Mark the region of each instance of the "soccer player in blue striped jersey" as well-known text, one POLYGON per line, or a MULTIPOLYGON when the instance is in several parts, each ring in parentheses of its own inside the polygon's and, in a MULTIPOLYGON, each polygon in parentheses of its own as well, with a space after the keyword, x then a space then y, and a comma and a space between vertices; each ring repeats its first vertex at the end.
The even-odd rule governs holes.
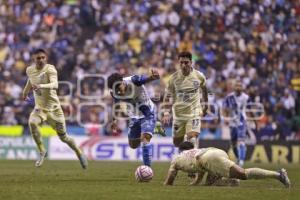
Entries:
MULTIPOLYGON (((134 109, 125 111, 130 118, 128 139, 129 141, 129 146, 134 149, 138 148, 142 142, 142 151, 143 161, 144 165, 151 166, 152 149, 151 148, 150 141, 155 128, 156 122, 156 108, 149 96, 144 85, 149 82, 159 79, 160 77, 156 70, 151 70, 151 76, 141 75, 136 75, 128 77, 123 77, 120 73, 115 73, 111 74, 108 78, 108 86, 111 90, 111 94, 113 98, 116 102, 122 102, 134 109)), ((117 125, 113 122, 112 128, 117 125)))
POLYGON ((234 85, 234 91, 226 96, 223 102, 223 114, 225 114, 225 119, 229 124, 231 140, 233 151, 237 159, 240 166, 243 166, 246 156, 246 152, 247 150, 245 142, 246 138, 247 124, 245 111, 249 98, 247 94, 243 92, 242 84, 238 79, 234 85))

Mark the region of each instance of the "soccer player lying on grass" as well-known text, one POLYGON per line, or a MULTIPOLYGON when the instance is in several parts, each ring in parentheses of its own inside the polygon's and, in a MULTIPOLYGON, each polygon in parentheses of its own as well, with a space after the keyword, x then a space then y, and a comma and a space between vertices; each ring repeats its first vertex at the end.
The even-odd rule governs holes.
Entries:
POLYGON ((254 179, 265 179, 270 178, 279 180, 283 184, 288 188, 290 187, 290 181, 287 174, 286 170, 282 169, 277 172, 263 169, 259 168, 248 168, 246 169, 242 168, 230 160, 226 152, 220 149, 215 148, 211 147, 209 148, 193 149, 194 147, 192 143, 188 142, 182 142, 179 147, 182 152, 173 159, 170 166, 167 177, 164 184, 167 185, 173 185, 175 179, 178 171, 179 170, 189 173, 197 173, 196 177, 190 185, 196 185, 200 183, 202 179, 205 172, 208 172, 210 176, 222 177, 232 179, 239 179, 243 180, 254 179))

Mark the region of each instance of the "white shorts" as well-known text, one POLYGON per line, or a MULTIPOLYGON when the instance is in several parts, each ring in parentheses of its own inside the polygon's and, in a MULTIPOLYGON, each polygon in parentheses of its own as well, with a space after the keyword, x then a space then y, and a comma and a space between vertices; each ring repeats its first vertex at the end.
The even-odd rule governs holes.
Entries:
POLYGON ((57 109, 53 111, 46 111, 36 108, 31 112, 29 119, 29 122, 33 122, 37 121, 38 122, 40 118, 42 122, 42 123, 46 121, 55 131, 56 129, 57 134, 62 134, 66 133, 66 127, 64 114, 62 109, 60 108, 57 109))
POLYGON ((201 122, 200 118, 194 118, 196 119, 180 120, 174 120, 173 123, 172 129, 173 137, 180 138, 180 137, 184 137, 186 133, 192 132, 196 132, 200 133, 201 126, 201 122))

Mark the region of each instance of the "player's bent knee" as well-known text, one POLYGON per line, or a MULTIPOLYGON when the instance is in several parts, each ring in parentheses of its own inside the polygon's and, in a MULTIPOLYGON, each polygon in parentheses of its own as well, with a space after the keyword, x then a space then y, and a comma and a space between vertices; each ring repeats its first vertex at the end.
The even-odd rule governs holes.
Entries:
POLYGON ((58 135, 60 139, 62 142, 66 142, 68 138, 67 139, 67 134, 65 133, 58 133, 58 135))
POLYGON ((35 121, 29 121, 29 126, 32 132, 33 130, 34 132, 37 131, 38 127, 38 123, 35 121))
POLYGON ((243 180, 246 180, 247 178, 245 171, 246 170, 237 165, 235 165, 231 167, 230 170, 230 178, 235 178, 243 180))
POLYGON ((142 140, 138 139, 129 139, 129 146, 134 149, 138 148, 140 145, 140 141, 142 140))
POLYGON ((148 133, 143 133, 141 136, 141 140, 142 142, 146 142, 147 143, 148 141, 149 143, 152 137, 152 135, 148 133))

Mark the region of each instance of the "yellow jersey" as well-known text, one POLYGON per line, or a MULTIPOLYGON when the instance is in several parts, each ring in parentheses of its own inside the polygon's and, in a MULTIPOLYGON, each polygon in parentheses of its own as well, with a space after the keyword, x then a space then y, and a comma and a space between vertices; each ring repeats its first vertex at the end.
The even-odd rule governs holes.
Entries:
POLYGON ((167 88, 167 93, 172 96, 173 100, 173 104, 172 108, 173 114, 173 118, 176 120, 185 120, 197 118, 202 114, 202 108, 200 102, 201 95, 200 94, 200 88, 206 85, 206 79, 203 73, 194 69, 193 69, 188 76, 184 76, 180 70, 179 70, 172 74, 169 80, 167 88))
POLYGON ((28 77, 28 80, 26 85, 24 91, 28 90, 29 86, 31 89, 31 85, 38 85, 42 88, 34 91, 35 107, 36 108, 46 111, 51 111, 56 110, 56 109, 61 107, 59 99, 57 95, 56 89, 58 88, 58 83, 57 72, 54 66, 49 64, 47 64, 41 69, 37 69, 35 65, 30 66, 26 69, 26 73, 28 77))

